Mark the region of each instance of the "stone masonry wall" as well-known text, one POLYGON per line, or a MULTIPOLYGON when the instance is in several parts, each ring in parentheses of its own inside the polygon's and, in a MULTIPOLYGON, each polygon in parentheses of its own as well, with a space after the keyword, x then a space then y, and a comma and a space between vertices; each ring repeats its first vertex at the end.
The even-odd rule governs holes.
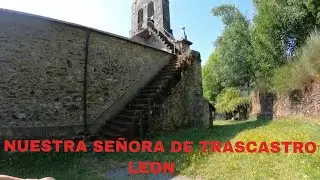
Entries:
POLYGON ((258 92, 252 94, 252 110, 251 115, 264 114, 272 114, 273 118, 294 117, 303 117, 320 118, 320 81, 318 80, 313 82, 310 86, 302 90, 296 90, 285 96, 279 96, 271 95, 267 96, 262 94, 256 93, 258 92))
POLYGON ((153 69, 155 69, 158 61, 171 56, 167 53, 142 46, 138 46, 133 43, 128 43, 127 41, 100 33, 94 32, 90 34, 88 65, 87 93, 88 123, 92 122, 99 115, 111 105, 126 92, 129 88, 135 84, 141 79, 142 75, 153 69))
POLYGON ((303 90, 297 90, 293 92, 288 96, 286 96, 278 97, 274 105, 274 107, 275 117, 279 118, 284 117, 296 116, 315 117, 320 117, 320 81, 316 81, 318 82, 311 83, 313 84, 309 87, 303 90))
POLYGON ((193 126, 204 127, 209 127, 208 121, 209 117, 209 110, 203 98, 202 91, 201 65, 201 61, 199 53, 194 51, 193 53, 195 60, 192 64, 182 71, 182 77, 180 81, 177 85, 173 90, 172 93, 165 101, 161 106, 160 113, 160 117, 156 117, 153 124, 149 126, 154 128, 150 131, 153 133, 161 131, 171 131, 176 129, 180 127, 189 127, 193 126))
POLYGON ((82 123, 83 102, 82 98, 83 94, 84 71, 85 61, 85 50, 86 33, 84 29, 74 27, 40 18, 2 11, 0 10, 0 72, 1 76, 0 83, 0 115, 1 127, 28 126, 52 126, 57 125, 80 124, 82 123))
POLYGON ((30 133, 35 131, 34 127, 41 127, 37 134, 46 133, 49 129, 44 130, 42 127, 51 127, 50 136, 56 136, 64 130, 68 131, 82 126, 85 118, 90 122, 117 100, 131 85, 138 81, 143 74, 154 68, 154 63, 172 55, 134 42, 122 37, 81 26, 32 15, 10 11, 0 9, 0 125, 0 137, 9 134, 15 134, 11 128, 23 128, 15 131, 21 131, 20 135, 26 135, 23 131, 30 133), (87 106, 87 116, 83 115, 87 106), (85 105, 85 96, 88 100, 85 105))

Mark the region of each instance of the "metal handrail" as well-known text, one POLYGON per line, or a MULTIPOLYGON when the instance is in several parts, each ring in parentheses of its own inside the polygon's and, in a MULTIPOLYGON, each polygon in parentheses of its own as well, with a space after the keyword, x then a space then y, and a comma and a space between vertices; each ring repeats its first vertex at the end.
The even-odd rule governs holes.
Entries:
POLYGON ((155 25, 152 21, 147 21, 147 23, 151 23, 153 26, 157 28, 157 30, 161 30, 165 33, 162 33, 168 38, 173 40, 174 42, 175 40, 174 36, 169 33, 166 29, 156 26, 155 25), (169 36, 170 37, 167 36, 168 34, 169 36))
POLYGON ((176 54, 176 45, 175 41, 176 41, 174 37, 165 29, 160 27, 155 26, 155 24, 151 21, 147 21, 147 27, 151 27, 149 25, 150 22, 157 31, 161 31, 168 40, 172 42, 171 43, 173 44, 174 47, 173 50, 174 52, 172 53, 176 54), (169 38, 168 36, 169 34, 169 38), (160 29, 162 30, 159 30, 160 29))
POLYGON ((129 32, 131 35, 137 33, 135 32, 139 32, 140 28, 142 31, 144 28, 146 29, 153 28, 149 25, 151 24, 155 30, 156 29, 159 33, 160 32, 172 43, 174 47, 173 50, 173 54, 176 54, 177 45, 176 44, 176 40, 173 35, 172 35, 165 29, 161 27, 156 26, 153 21, 148 20, 145 27, 143 24, 145 23, 139 23, 139 25, 142 25, 142 29, 141 27, 139 28, 140 27, 133 29, 132 28, 129 32))

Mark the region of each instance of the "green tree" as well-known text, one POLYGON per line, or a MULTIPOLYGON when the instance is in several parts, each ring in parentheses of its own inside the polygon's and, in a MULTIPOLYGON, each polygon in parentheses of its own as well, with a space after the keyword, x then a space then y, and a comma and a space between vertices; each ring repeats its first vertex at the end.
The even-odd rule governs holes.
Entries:
POLYGON ((305 45, 299 48, 296 56, 294 61, 290 62, 287 64, 276 69, 273 80, 273 90, 278 94, 287 94, 287 95, 295 90, 299 89, 303 89, 308 86, 316 79, 320 78, 320 32, 315 30, 307 39, 305 45))
POLYGON ((218 113, 233 113, 233 112, 238 110, 239 107, 243 106, 247 106, 249 103, 249 99, 246 97, 241 97, 240 95, 240 91, 235 88, 227 88, 223 90, 222 91, 218 96, 217 98, 216 109, 218 113))
POLYGON ((253 21, 254 22, 252 34, 252 41, 254 52, 254 66, 255 76, 260 80, 257 80, 257 86, 267 89, 270 89, 274 69, 286 63, 288 57, 286 53, 288 50, 293 51, 298 48, 303 44, 308 36, 315 28, 319 28, 320 18, 320 0, 253 0, 257 13, 253 21), (294 43, 290 45, 289 41, 294 41, 294 43), (294 46, 294 47, 287 46, 289 45, 294 46))
POLYGON ((220 76, 219 71, 219 63, 216 54, 213 52, 210 56, 207 62, 204 66, 202 71, 203 83, 203 89, 205 98, 206 98, 212 102, 215 102, 216 100, 217 95, 220 93, 223 88, 221 84, 220 76))
POLYGON ((249 27, 250 23, 240 11, 235 7, 231 5, 222 5, 217 7, 212 10, 214 16, 222 17, 221 18, 225 26, 224 31, 222 35, 216 42, 217 47, 216 52, 219 64, 220 75, 221 81, 223 87, 247 87, 251 82, 254 78, 254 73, 252 63, 252 55, 253 49, 252 49, 250 32, 249 27))

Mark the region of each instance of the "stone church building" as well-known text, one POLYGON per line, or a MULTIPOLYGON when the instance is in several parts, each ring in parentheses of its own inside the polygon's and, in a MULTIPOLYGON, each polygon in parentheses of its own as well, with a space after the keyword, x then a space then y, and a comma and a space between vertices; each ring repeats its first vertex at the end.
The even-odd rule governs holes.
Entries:
POLYGON ((199 53, 190 49, 192 43, 186 39, 176 40, 171 29, 169 5, 169 0, 134 0, 132 7, 132 28, 130 32, 130 38, 123 37, 99 30, 45 17, 3 9, 0 9, 0 107, 0 138, 68 138, 80 135, 87 135, 91 137, 115 139, 120 137, 135 138, 142 138, 181 128, 197 126, 207 126, 207 108, 202 97, 201 68, 201 59, 199 53))

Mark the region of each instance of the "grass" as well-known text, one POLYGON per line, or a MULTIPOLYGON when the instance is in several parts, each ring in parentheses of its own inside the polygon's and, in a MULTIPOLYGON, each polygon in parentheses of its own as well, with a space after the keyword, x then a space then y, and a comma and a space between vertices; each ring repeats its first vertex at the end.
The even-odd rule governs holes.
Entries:
MULTIPOLYGON (((206 179, 314 179, 319 179, 320 175, 320 153, 311 154, 285 154, 281 153, 277 154, 217 153, 200 153, 200 146, 194 146, 194 152, 189 154, 183 153, 117 153, 83 154, 15 154, 11 165, 8 159, 8 154, 1 153, 0 173, 23 177, 36 178, 47 176, 52 176, 59 180, 62 179, 77 179, 81 180, 90 179, 103 179, 103 175, 107 170, 121 167, 127 165, 127 161, 158 161, 162 162, 175 161, 177 173, 189 176, 193 179, 201 178, 206 179)), ((205 130, 201 129, 190 129, 169 133, 154 140, 162 140, 169 151, 169 141, 176 140, 182 141, 187 140, 197 142, 201 140, 235 141, 239 140, 244 141, 304 141, 302 142, 311 141, 320 142, 320 124, 308 123, 294 119, 289 119, 285 120, 273 121, 259 120, 237 121, 215 121, 212 129, 205 130)))
MULTIPOLYGON (((320 179, 320 155, 319 151, 314 154, 286 154, 282 153, 276 154, 209 154, 203 159, 197 160, 190 166, 184 170, 184 174, 196 174, 200 175, 206 179, 320 179)), ((316 124, 311 124, 298 121, 294 119, 288 119, 290 120, 274 121, 267 125, 248 130, 243 131, 237 134, 231 141, 255 141, 260 142, 265 141, 269 142, 274 141, 303 141, 301 142, 311 141, 320 142, 320 133, 319 135, 320 126, 316 124)))

